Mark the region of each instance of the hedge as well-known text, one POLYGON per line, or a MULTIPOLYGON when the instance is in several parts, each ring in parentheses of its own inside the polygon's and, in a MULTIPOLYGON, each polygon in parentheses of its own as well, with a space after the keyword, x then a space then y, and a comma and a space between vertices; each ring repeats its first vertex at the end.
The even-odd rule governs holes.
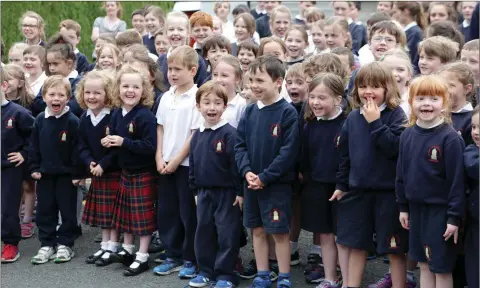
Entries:
MULTIPOLYGON (((79 1, 71 2, 63 1, 59 2, 49 1, 31 1, 9 2, 1 1, 1 35, 6 47, 5 56, 8 57, 8 49, 16 42, 23 42, 24 38, 21 32, 19 19, 26 11, 31 10, 36 12, 44 18, 45 24, 45 31, 47 39, 58 31, 58 26, 61 21, 67 19, 71 19, 77 21, 81 26, 81 40, 77 48, 90 59, 93 51, 93 45, 91 41, 91 34, 93 23, 96 17, 105 16, 105 12, 102 8, 103 2, 91 2, 79 1)), ((161 7, 166 14, 173 8, 174 2, 164 2, 128 1, 126 2, 121 2, 123 10, 122 18, 127 24, 127 28, 131 28, 131 21, 130 16, 133 11, 146 5, 155 5, 161 7)), ((2 61, 6 62, 9 60, 5 59, 2 61)))

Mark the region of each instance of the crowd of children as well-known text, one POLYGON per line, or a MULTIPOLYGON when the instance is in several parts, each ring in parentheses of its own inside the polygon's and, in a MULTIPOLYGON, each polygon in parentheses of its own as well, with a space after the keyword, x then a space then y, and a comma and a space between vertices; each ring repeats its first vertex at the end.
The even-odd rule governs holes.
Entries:
POLYGON ((362 11, 360 2, 332 1, 334 16, 327 19, 315 1, 299 1, 301 14, 294 17, 280 1, 261 1, 253 11, 241 5, 234 9, 235 21, 229 22, 230 2, 215 2, 215 17, 199 10, 190 16, 178 11, 165 15, 160 7, 150 6, 132 12, 132 28, 107 33, 122 12, 121 2, 104 2, 107 17, 96 19, 91 38, 96 48, 92 64, 78 49, 81 27, 75 20, 65 19, 58 26, 58 34, 45 38, 43 17, 30 10, 19 19, 25 40, 9 48, 8 61, 1 69, 2 145, 2 263, 15 262, 20 256, 19 241, 32 236, 38 227, 39 250, 30 263, 69 262, 75 255, 74 241, 82 234, 80 223, 101 228, 98 250, 85 257, 86 263, 101 267, 121 262, 125 267, 124 276, 135 276, 150 269, 149 255, 158 252, 154 274, 167 275, 176 272, 192 287, 230 288, 239 284, 239 279, 253 279, 250 287, 292 287, 290 267, 300 263, 298 242, 301 229, 313 233, 313 246, 306 259, 305 280, 322 288, 361 287, 366 263, 371 254, 384 255, 390 269, 377 283, 369 284, 368 288, 417 287, 414 271, 420 265, 420 287, 479 287, 479 182, 480 110, 476 100, 480 95, 478 3, 463 1, 457 9, 451 1, 430 3, 381 1, 364 26, 357 18, 362 11), (255 259, 241 259, 240 251, 250 233, 255 259), (85 197, 83 216, 79 215, 86 179, 91 182, 85 197))

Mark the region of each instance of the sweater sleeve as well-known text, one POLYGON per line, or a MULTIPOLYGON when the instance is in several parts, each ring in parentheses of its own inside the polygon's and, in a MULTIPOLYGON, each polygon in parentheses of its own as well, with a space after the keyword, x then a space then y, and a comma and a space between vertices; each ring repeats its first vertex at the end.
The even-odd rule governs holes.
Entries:
POLYGON ((470 28, 470 30, 468 34, 468 39, 466 36, 465 42, 467 42, 475 39, 479 39, 479 15, 480 11, 479 7, 480 3, 477 3, 477 4, 473 13, 472 16, 469 28, 470 28))
MULTIPOLYGON (((195 164, 194 153, 189 153, 189 181, 188 179, 189 188, 195 197, 198 193, 195 176, 195 164)), ((197 140, 196 139, 199 132, 200 131, 194 131, 194 132, 191 139, 190 146, 190 152, 194 151, 196 144, 197 140)))
POLYGON ((156 123, 154 116, 148 111, 151 115, 146 114, 139 116, 140 122, 140 126, 139 130, 142 131, 142 135, 139 140, 134 140, 127 138, 123 138, 123 142, 122 147, 139 154, 155 154, 157 144, 156 123))
POLYGON ((250 162, 248 154, 245 131, 246 131, 246 119, 249 113, 253 106, 254 105, 249 105, 246 109, 245 113, 240 120, 237 130, 236 141, 234 149, 235 151, 235 161, 239 172, 242 178, 244 178, 246 173, 251 171, 250 162))
POLYGON ((285 121, 284 127, 282 127, 284 132, 283 137, 283 145, 280 149, 278 154, 268 168, 262 172, 258 174, 258 176, 264 185, 267 186, 272 183, 276 181, 294 167, 298 156, 300 144, 299 138, 298 125, 298 116, 295 110, 285 121))
MULTIPOLYGON (((83 123, 83 119, 86 117, 82 117, 78 131, 78 152, 79 158, 83 161, 83 165, 85 165, 85 167, 89 167, 91 162, 94 162, 94 159, 88 146, 88 140, 87 142, 88 134, 86 130, 85 132, 85 127, 83 123)), ((102 168, 104 168, 103 165, 102 168)))
POLYGON ((376 147, 378 148, 386 155, 390 158, 394 158, 398 155, 399 143, 401 134, 405 129, 404 125, 406 118, 405 114, 402 109, 399 107, 392 111, 391 122, 388 126, 382 122, 381 118, 374 121, 369 124, 372 140, 376 147))
POLYGON ((82 173, 84 167, 80 161, 78 150, 79 148, 79 142, 78 144, 79 136, 78 130, 79 126, 79 119, 74 119, 77 121, 72 121, 70 124, 70 129, 68 129, 72 132, 73 136, 72 142, 73 152, 71 156, 72 169, 71 173, 73 179, 81 179, 84 175, 84 173, 82 173))
POLYGON ((76 68, 77 72, 81 75, 87 71, 89 65, 88 60, 85 55, 81 54, 83 53, 78 53, 77 56, 77 63, 76 68))
MULTIPOLYGON (((34 124, 34 120, 35 120, 31 115, 29 111, 24 110, 24 112, 20 113, 19 118, 20 121, 18 121, 19 125, 19 129, 21 134, 25 139, 29 139, 31 137, 32 129, 34 124)), ((25 145, 23 146, 21 151, 19 151, 22 156, 24 159, 24 161, 27 161, 29 152, 28 151, 29 149, 28 140, 27 140, 25 145)))
POLYGON ((476 147, 478 146, 472 144, 468 146, 465 150, 464 155, 464 163, 466 175, 467 176, 473 179, 479 180, 479 173, 480 175, 479 167, 480 163, 479 162, 479 147, 476 147))
POLYGON ((206 64, 203 58, 201 57, 199 57, 197 74, 195 75, 194 80, 195 84, 199 87, 205 83, 208 76, 206 64))
POLYGON ((339 141, 339 164, 336 176, 337 180, 336 189, 347 193, 349 187, 349 183, 350 161, 349 154, 348 131, 348 123, 349 119, 347 118, 342 128, 339 141))
POLYGON ((302 173, 304 179, 308 178, 310 164, 309 166, 309 135, 308 130, 309 132, 309 126, 307 122, 304 129, 301 129, 300 133, 301 141, 300 158, 299 169, 300 173, 302 173))
POLYGON ((238 171, 235 159, 235 153, 234 149, 235 145, 235 137, 236 137, 235 133, 232 133, 228 138, 227 140, 226 151, 230 159, 230 168, 233 178, 235 189, 237 196, 239 196, 243 197, 242 180, 242 179, 238 171))
POLYGON ((464 166, 463 160, 464 144, 462 139, 459 136, 446 144, 444 149, 445 165, 446 185, 449 189, 448 200, 448 207, 447 214, 448 218, 447 223, 458 226, 461 218, 464 212, 465 202, 465 189, 464 166))
POLYGON ((397 202, 398 203, 400 212, 408 212, 408 203, 405 194, 404 182, 403 171, 403 157, 402 146, 404 139, 401 135, 400 139, 399 150, 399 154, 397 162, 396 175, 396 183, 395 187, 397 202))
POLYGON ((43 88, 41 88, 38 94, 34 99, 32 105, 32 113, 33 117, 37 117, 39 114, 45 110, 47 106, 43 99, 42 94, 42 92, 43 88))
POLYGON ((32 131, 32 133, 30 139, 28 162, 29 172, 31 174, 35 172, 40 172, 40 165, 41 157, 39 149, 39 132, 41 124, 40 123, 40 118, 45 116, 42 114, 36 118, 32 131))

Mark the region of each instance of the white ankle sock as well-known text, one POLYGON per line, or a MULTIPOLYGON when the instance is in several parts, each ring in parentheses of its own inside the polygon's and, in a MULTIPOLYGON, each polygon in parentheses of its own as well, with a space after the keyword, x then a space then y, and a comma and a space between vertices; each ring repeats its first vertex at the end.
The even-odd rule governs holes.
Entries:
MULTIPOLYGON (((138 260, 143 263, 148 261, 149 254, 148 253, 144 253, 138 252, 137 251, 135 260, 138 260)), ((129 267, 133 269, 134 269, 140 266, 141 265, 137 262, 133 262, 129 267)))
POLYGON ((128 252, 128 253, 133 254, 134 248, 135 250, 135 245, 131 244, 122 244, 122 248, 128 252))
POLYGON ((108 241, 107 250, 114 252, 117 252, 118 250, 119 243, 118 242, 108 241))
POLYGON ((298 249, 298 242, 294 242, 290 241, 291 250, 291 254, 294 254, 298 249))
POLYGON ((106 250, 108 249, 108 242, 101 242, 101 249, 106 250))

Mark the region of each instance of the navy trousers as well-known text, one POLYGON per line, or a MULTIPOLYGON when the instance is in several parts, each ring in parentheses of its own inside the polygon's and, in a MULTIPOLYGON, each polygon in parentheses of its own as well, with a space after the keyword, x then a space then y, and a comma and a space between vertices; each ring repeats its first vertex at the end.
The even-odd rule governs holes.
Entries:
POLYGON ((77 209, 77 189, 72 183, 72 177, 69 175, 50 175, 42 173, 42 177, 37 183, 37 205, 36 222, 39 232, 39 238, 42 247, 47 246, 54 247, 58 244, 73 247, 74 241, 77 237, 78 229, 76 213, 77 209), (58 213, 60 212, 62 223, 57 232, 56 227, 58 223, 58 213))
POLYGON ((198 221, 195 240, 195 253, 200 271, 200 275, 202 275, 216 281, 223 280, 229 281, 236 284, 236 276, 233 272, 235 267, 235 263, 239 252, 239 244, 241 216, 239 205, 233 206, 236 196, 235 189, 221 188, 216 189, 199 189, 197 200, 197 217, 198 221))
POLYGON ((22 188, 23 170, 21 166, 20 167, 2 168, 1 195, 1 236, 4 243, 17 246, 21 239, 21 234, 19 210, 22 194, 22 188))
POLYGON ((159 185, 157 197, 157 225, 160 238, 166 249, 168 258, 180 259, 195 262, 194 241, 197 221, 196 216, 196 209, 194 197, 188 186, 189 168, 184 166, 179 166, 173 175, 159 175, 159 185))

